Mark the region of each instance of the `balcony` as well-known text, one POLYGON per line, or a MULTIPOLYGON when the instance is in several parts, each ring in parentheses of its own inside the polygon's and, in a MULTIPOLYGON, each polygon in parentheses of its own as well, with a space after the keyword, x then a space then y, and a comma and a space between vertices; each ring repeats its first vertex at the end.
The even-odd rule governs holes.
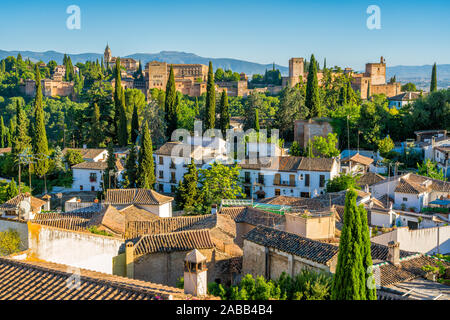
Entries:
POLYGON ((292 182, 292 183, 288 181, 274 181, 273 185, 274 184, 276 186, 281 186, 292 187, 296 187, 296 186, 295 182, 292 182))

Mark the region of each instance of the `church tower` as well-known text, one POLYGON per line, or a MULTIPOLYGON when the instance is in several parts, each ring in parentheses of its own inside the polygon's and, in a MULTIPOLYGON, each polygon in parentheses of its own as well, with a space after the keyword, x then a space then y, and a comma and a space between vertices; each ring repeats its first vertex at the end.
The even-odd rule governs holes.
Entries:
POLYGON ((106 63, 108 65, 110 62, 112 57, 111 50, 109 47, 108 43, 105 49, 104 56, 104 63, 106 63))

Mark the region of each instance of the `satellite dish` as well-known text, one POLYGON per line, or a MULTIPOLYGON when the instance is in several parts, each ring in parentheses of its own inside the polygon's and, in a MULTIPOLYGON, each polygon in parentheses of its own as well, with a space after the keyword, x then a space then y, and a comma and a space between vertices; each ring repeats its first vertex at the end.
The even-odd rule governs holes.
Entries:
POLYGON ((24 219, 27 220, 30 218, 30 214, 31 206, 29 202, 24 200, 19 203, 19 217, 24 219))

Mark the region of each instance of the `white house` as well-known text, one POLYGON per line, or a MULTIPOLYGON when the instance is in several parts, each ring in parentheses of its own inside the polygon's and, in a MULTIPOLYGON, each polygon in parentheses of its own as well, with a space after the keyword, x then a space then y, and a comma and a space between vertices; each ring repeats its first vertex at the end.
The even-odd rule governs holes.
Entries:
POLYGON ((429 202, 438 199, 443 198, 445 199, 450 197, 450 183, 410 173, 403 175, 395 176, 381 181, 371 186, 371 190, 374 197, 379 198, 389 196, 393 202, 394 209, 413 210, 419 213, 424 207, 428 207, 429 202))
MULTIPOLYGON (((104 180, 103 174, 107 167, 107 162, 90 162, 86 161, 75 165, 70 168, 72 168, 73 176, 72 191, 101 191, 103 187, 104 180)), ((119 182, 122 181, 122 176, 124 169, 123 165, 118 158, 116 161, 117 170, 118 169, 116 178, 117 178, 119 182)))
POLYGON ((389 102, 389 107, 392 108, 394 107, 398 109, 413 102, 422 96, 422 92, 405 92, 398 95, 388 98, 389 102))
POLYGON ((107 149, 101 149, 103 148, 96 149, 88 148, 84 147, 82 148, 64 148, 62 152, 64 156, 68 153, 66 152, 70 150, 74 151, 78 151, 82 156, 84 161, 89 162, 99 162, 106 161, 108 154, 108 153, 107 149))
POLYGON ((214 148, 216 142, 205 143, 206 146, 186 144, 181 142, 167 142, 154 153, 156 181, 156 190, 165 193, 172 193, 187 171, 192 158, 195 161, 198 168, 206 168, 211 163, 215 161, 224 161, 227 159, 225 155, 226 146, 219 141, 218 149, 214 148))
POLYGON ((275 157, 243 160, 240 164, 244 190, 247 196, 254 198, 266 198, 281 195, 296 197, 310 198, 324 193, 327 181, 338 175, 340 170, 340 165, 339 161, 333 158, 311 158, 288 156, 286 157, 275 157))

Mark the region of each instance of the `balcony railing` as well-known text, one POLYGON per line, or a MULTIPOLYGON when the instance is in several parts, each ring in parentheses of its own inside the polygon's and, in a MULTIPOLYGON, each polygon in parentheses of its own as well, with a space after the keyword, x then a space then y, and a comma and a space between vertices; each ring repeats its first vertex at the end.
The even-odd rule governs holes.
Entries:
POLYGON ((278 186, 295 187, 296 185, 296 183, 295 182, 283 181, 276 181, 275 180, 274 185, 278 186))

